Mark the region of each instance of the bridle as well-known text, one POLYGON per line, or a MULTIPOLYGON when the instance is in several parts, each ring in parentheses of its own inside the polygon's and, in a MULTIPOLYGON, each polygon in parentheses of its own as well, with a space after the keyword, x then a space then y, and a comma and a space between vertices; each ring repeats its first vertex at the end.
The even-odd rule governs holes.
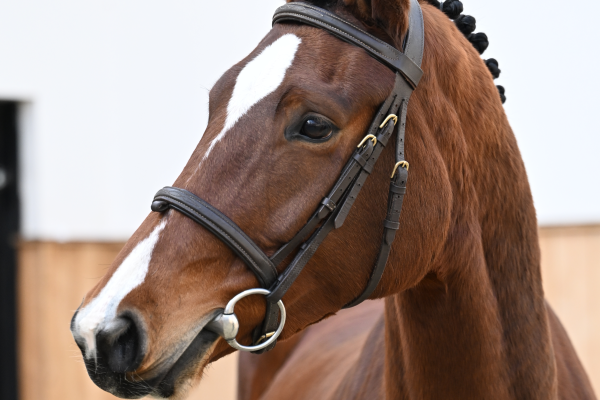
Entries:
POLYGON ((329 232, 342 226, 361 189, 392 134, 396 128, 396 162, 391 177, 386 218, 383 222, 383 236, 379 252, 369 280, 362 294, 343 307, 347 308, 355 306, 367 299, 376 288, 383 274, 396 233, 399 228, 399 219, 406 187, 409 165, 404 156, 405 127, 408 102, 422 75, 420 67, 423 55, 424 37, 424 25, 422 12, 417 0, 411 0, 409 27, 402 52, 326 10, 304 3, 289 3, 278 8, 273 16, 273 24, 290 21, 303 23, 323 29, 345 41, 361 47, 377 60, 392 69, 396 74, 394 88, 377 112, 366 134, 343 169, 339 178, 307 222, 293 238, 269 258, 237 225, 221 212, 191 192, 179 188, 165 187, 156 194, 151 207, 153 211, 164 212, 170 208, 177 210, 210 231, 234 251, 255 274, 262 288, 247 290, 237 295, 228 303, 223 312, 211 321, 205 328, 220 334, 233 348, 260 353, 272 349, 284 326, 286 317, 285 308, 281 300, 291 285, 314 254, 329 232), (254 331, 252 346, 243 346, 235 340, 240 325, 234 311, 235 304, 242 298, 253 294, 266 295, 267 306, 265 320, 254 331), (278 275, 276 267, 297 249, 296 255, 282 273, 278 275))
POLYGON ((165 187, 156 194, 151 207, 153 211, 163 212, 170 208, 175 209, 207 229, 232 249, 254 273, 263 289, 251 289, 238 294, 228 303, 223 312, 210 322, 205 328, 219 334, 233 347, 239 350, 261 353, 274 347, 278 336, 282 332, 286 316, 282 298, 331 230, 341 227, 366 180, 396 127, 396 162, 391 177, 386 218, 383 222, 383 236, 379 252, 369 280, 363 292, 343 308, 356 306, 370 296, 380 282, 399 224, 399 219, 406 187, 409 165, 404 156, 404 138, 408 102, 422 75, 421 66, 424 42, 424 25, 422 12, 417 0, 411 0, 411 4, 408 33, 404 41, 404 53, 326 10, 304 3, 289 3, 278 8, 273 16, 273 24, 289 21, 303 23, 323 29, 343 40, 363 48, 370 55, 396 72, 394 88, 377 112, 366 134, 347 163, 333 187, 306 223, 294 237, 269 258, 233 221, 218 210, 191 192, 179 188, 165 187), (235 340, 240 325, 234 311, 235 304, 242 298, 253 294, 266 294, 266 314, 262 325, 254 329, 253 346, 243 346, 235 340), (278 275, 277 268, 294 250, 298 250, 290 264, 278 275))

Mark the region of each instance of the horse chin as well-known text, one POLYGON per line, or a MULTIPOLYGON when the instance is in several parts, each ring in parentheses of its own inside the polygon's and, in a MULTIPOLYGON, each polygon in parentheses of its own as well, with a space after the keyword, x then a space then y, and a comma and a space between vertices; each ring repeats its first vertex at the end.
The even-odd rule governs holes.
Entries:
POLYGON ((155 384, 151 396, 155 398, 166 398, 174 400, 183 399, 188 390, 201 375, 201 371, 205 368, 219 336, 212 332, 205 330, 201 330, 184 352, 157 384, 155 384))

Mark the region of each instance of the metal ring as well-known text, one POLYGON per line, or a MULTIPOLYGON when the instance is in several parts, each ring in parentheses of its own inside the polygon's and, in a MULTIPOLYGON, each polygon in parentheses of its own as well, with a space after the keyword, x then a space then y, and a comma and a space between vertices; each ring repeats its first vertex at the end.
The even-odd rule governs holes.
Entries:
POLYGON ((370 134, 366 136, 362 139, 362 140, 357 147, 358 148, 362 147, 365 142, 370 139, 373 143, 373 145, 374 147, 377 143, 377 139, 374 135, 370 134))
MULTIPOLYGON (((229 345, 234 348, 241 351, 249 351, 247 352, 257 351, 266 348, 276 341, 283 330, 286 319, 286 311, 283 303, 280 299, 277 303, 281 314, 280 322, 276 331, 264 342, 258 345, 250 346, 246 346, 239 344, 235 338, 229 339, 225 338, 229 345)), ((256 294, 268 295, 272 292, 270 290, 260 288, 250 289, 240 293, 230 300, 227 304, 224 311, 224 315, 230 315, 238 319, 234 312, 235 304, 240 300, 245 297, 256 294)))
POLYGON ((380 129, 384 127, 389 120, 392 119, 394 120, 394 125, 396 125, 398 120, 398 118, 395 114, 391 114, 386 117, 386 118, 379 127, 380 129))
POLYGON ((409 164, 408 162, 403 160, 395 164, 391 177, 392 178, 393 178, 399 166, 401 166, 407 170, 407 172, 409 168, 409 164))

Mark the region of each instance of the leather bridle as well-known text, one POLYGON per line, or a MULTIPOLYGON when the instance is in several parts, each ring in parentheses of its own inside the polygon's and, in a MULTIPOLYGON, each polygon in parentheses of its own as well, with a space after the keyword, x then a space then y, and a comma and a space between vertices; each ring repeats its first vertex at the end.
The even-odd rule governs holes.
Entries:
POLYGON ((277 9, 273 18, 273 23, 298 22, 321 28, 341 39, 360 47, 396 73, 394 88, 377 112, 366 134, 343 169, 340 176, 330 191, 307 222, 293 238, 269 258, 237 225, 221 212, 191 192, 179 188, 165 187, 156 194, 151 207, 153 211, 164 212, 170 208, 175 209, 207 229, 232 249, 256 275, 263 289, 252 289, 238 294, 206 328, 220 334, 236 349, 259 353, 273 348, 285 322, 285 309, 281 300, 291 285, 314 254, 329 232, 342 226, 355 200, 392 134, 396 130, 396 162, 391 177, 386 218, 383 222, 383 236, 379 252, 369 280, 363 292, 343 308, 349 308, 357 305, 368 298, 376 288, 382 276, 399 224, 399 219, 406 187, 409 165, 405 160, 404 147, 406 117, 408 102, 422 75, 421 66, 424 42, 424 25, 422 12, 417 0, 411 0, 409 27, 402 52, 328 11, 305 3, 289 3, 277 9), (235 340, 240 325, 233 311, 236 301, 250 294, 266 294, 267 307, 264 322, 254 330, 253 346, 242 346, 235 340), (297 249, 296 255, 282 273, 278 275, 276 267, 297 249))

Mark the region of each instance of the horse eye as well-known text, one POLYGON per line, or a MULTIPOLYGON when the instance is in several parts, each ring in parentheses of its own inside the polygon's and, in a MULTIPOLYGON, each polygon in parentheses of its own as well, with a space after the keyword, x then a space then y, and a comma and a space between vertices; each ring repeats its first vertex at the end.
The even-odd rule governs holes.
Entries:
POLYGON ((314 139, 322 139, 327 137, 332 134, 333 128, 329 122, 316 119, 307 119, 304 123, 300 131, 301 134, 309 138, 314 139))

